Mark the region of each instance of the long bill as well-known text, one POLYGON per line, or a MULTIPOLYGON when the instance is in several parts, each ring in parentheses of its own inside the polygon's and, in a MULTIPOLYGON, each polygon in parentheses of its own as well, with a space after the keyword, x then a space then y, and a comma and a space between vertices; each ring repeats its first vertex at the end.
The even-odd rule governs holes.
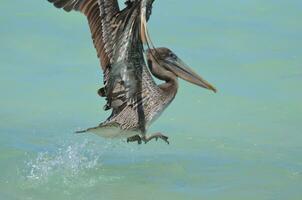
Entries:
POLYGON ((217 91, 217 89, 205 80, 195 72, 180 59, 178 58, 174 59, 170 59, 166 60, 166 67, 168 67, 170 71, 171 71, 177 75, 178 77, 191 83, 207 89, 211 90, 216 93, 217 91))

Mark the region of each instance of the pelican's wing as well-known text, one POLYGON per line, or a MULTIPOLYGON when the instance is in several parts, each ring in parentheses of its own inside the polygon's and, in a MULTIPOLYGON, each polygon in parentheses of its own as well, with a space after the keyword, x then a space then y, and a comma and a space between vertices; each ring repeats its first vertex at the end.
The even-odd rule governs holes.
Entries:
MULTIPOLYGON (((56 8, 62 8, 68 12, 72 10, 78 11, 86 15, 90 28, 94 45, 101 63, 101 65, 105 75, 108 67, 110 65, 110 61, 112 57, 113 48, 113 44, 115 37, 115 32, 116 26, 114 25, 117 14, 119 10, 118 0, 47 0, 52 3, 53 3, 56 8)), ((105 81, 106 83, 106 76, 105 81)))

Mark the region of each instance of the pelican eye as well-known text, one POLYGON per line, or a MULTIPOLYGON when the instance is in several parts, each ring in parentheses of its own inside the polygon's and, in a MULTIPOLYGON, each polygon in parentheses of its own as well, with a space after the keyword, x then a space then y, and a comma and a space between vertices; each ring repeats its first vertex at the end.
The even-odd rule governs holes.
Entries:
POLYGON ((177 59, 177 57, 173 52, 169 52, 169 57, 175 59, 177 59))

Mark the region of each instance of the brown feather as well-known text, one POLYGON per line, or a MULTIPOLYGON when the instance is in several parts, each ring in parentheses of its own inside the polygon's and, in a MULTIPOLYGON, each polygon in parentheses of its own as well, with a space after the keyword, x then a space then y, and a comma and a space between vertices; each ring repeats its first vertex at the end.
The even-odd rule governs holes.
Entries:
MULTIPOLYGON (((99 57, 102 68, 105 72, 107 67, 111 64, 110 62, 113 50, 113 41, 115 38, 114 32, 115 34, 117 32, 115 30, 117 26, 114 24, 116 16, 119 12, 118 0, 47 0, 54 4, 58 8, 62 8, 67 11, 74 10, 79 11, 85 15, 86 15, 91 32, 92 39, 97 52, 97 56, 99 57)), ((106 80, 103 81, 106 82, 106 80)))

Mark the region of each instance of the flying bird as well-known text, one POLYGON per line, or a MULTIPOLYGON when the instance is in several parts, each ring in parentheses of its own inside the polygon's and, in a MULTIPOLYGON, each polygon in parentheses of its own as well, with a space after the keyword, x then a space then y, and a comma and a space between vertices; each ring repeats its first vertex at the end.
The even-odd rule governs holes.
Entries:
POLYGON ((150 126, 168 106, 172 102, 176 95, 178 88, 178 77, 199 86, 216 92, 215 88, 196 73, 190 68, 173 52, 167 48, 155 48, 148 34, 147 23, 150 17, 154 0, 128 0, 125 2, 126 6, 123 10, 119 8, 118 0, 48 0, 58 8, 62 8, 68 12, 74 10, 82 13, 87 17, 92 36, 92 38, 103 72, 104 87, 98 90, 99 95, 106 98, 107 103, 104 107, 105 110, 112 110, 111 114, 108 118, 98 126, 81 131, 77 133, 91 132, 106 138, 118 138, 122 137, 127 138, 128 142, 146 143, 153 139, 161 139, 168 143, 168 137, 159 132, 151 135, 147 135, 147 131, 150 126), (160 84, 155 83, 154 77, 165 82, 160 84))

